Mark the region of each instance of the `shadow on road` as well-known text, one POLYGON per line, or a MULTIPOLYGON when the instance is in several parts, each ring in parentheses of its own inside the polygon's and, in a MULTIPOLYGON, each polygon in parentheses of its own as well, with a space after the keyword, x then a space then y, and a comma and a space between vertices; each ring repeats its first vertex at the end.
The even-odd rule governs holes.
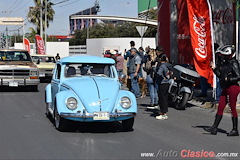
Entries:
MULTIPOLYGON (((205 133, 202 134, 210 134, 210 135, 212 134, 205 131, 204 130, 205 127, 212 127, 210 126, 191 126, 194 128, 202 128, 205 133)), ((222 129, 218 128, 217 132, 225 134, 227 134, 227 131, 222 129)))
MULTIPOLYGON (((119 122, 84 122, 68 121, 69 127, 68 125, 68 129, 65 132, 85 133, 108 133, 125 132, 130 132, 134 130, 129 131, 125 131, 123 128, 121 123, 119 122)), ((54 124, 54 119, 52 117, 48 117, 52 124, 54 124)))
POLYGON ((24 86, 26 87, 20 86, 16 87, 0 87, 0 92, 39 92, 39 90, 35 91, 37 90, 34 88, 29 87, 31 86, 24 86))

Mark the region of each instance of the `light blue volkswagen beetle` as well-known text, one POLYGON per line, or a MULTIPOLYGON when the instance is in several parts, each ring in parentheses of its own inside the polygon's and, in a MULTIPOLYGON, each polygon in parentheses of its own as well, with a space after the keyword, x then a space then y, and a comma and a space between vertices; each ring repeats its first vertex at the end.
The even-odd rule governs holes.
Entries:
POLYGON ((115 66, 115 62, 113 59, 94 56, 81 55, 83 56, 72 56, 64 58, 57 62, 54 71, 51 83, 46 86, 45 92, 46 114, 54 119, 56 130, 63 131, 67 129, 69 120, 84 122, 103 122, 122 121, 123 130, 132 130, 134 122, 134 118, 137 112, 137 104, 135 96, 130 92, 125 90, 121 90, 121 86, 118 80, 117 72, 115 66))

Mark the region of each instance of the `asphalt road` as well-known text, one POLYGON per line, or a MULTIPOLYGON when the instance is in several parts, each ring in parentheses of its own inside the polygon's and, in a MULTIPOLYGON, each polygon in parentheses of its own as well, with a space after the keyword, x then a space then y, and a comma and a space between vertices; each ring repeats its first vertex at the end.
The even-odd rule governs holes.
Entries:
MULTIPOLYGON (((182 156, 198 155, 202 156, 206 153, 214 152, 215 154, 222 153, 238 153, 231 156, 237 156, 235 159, 239 159, 240 137, 227 137, 225 132, 231 130, 232 124, 229 115, 225 115, 219 127, 221 128, 220 132, 215 136, 207 134, 202 127, 207 125, 211 125, 215 114, 209 110, 193 106, 184 111, 179 111, 169 107, 169 120, 157 120, 154 118, 156 110, 147 110, 146 106, 149 102, 149 97, 138 100, 139 106, 138 114, 135 120, 134 131, 128 132, 123 132, 120 123, 72 123, 70 132, 60 132, 55 129, 52 122, 45 116, 44 90, 47 83, 41 83, 39 86, 39 92, 35 92, 18 90, 2 90, 0 93, 0 150, 0 159, 93 159, 163 159, 183 159, 182 156)), ((229 157, 221 158, 217 157, 216 159, 229 159, 229 157)), ((202 157, 199 159, 205 159, 202 157)))

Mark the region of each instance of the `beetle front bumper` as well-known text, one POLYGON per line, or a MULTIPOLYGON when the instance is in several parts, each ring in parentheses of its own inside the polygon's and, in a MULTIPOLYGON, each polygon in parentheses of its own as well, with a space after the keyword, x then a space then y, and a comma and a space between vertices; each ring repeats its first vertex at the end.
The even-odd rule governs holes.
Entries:
MULTIPOLYGON (((60 116, 65 118, 68 119, 78 121, 96 121, 98 120, 93 120, 94 116, 94 114, 92 113, 82 113, 84 114, 78 113, 60 113, 60 116)), ((134 112, 126 112, 124 113, 109 113, 109 115, 110 119, 108 120, 103 120, 106 121, 118 121, 127 119, 132 118, 136 116, 136 113, 134 112)))

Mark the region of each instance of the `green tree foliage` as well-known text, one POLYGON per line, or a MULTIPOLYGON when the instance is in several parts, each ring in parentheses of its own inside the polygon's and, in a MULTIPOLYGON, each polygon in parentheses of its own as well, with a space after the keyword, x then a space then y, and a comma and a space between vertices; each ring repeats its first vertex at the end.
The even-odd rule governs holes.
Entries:
MULTIPOLYGON (((53 21, 53 19, 55 12, 52 7, 53 3, 48 0, 44 0, 42 5, 41 4, 41 0, 34 0, 35 6, 36 7, 31 7, 29 12, 28 13, 28 18, 29 22, 33 23, 36 26, 37 34, 40 34, 40 8, 42 7, 43 9, 43 17, 42 15, 43 20, 43 24, 45 24, 45 14, 47 14, 47 27, 49 27, 49 22, 53 21), (47 2, 47 7, 45 10, 45 2, 47 2)), ((43 31, 45 31, 45 25, 43 25, 43 31)))
MULTIPOLYGON (((120 25, 116 25, 116 26, 108 24, 98 24, 95 26, 91 28, 89 28, 89 38, 109 38, 128 37, 140 37, 140 36, 136 28, 136 27, 138 24, 127 22, 125 22, 120 25)), ((70 45, 85 45, 86 43, 87 33, 87 29, 82 29, 84 30, 79 30, 75 32, 75 38, 69 39, 70 45)), ((156 28, 149 27, 144 37, 155 37, 156 35, 156 28)))
MULTIPOLYGON (((98 24, 89 29, 89 38, 109 38, 128 37, 140 37, 140 36, 136 28, 136 26, 139 26, 139 24, 128 22, 122 22, 124 23, 114 25, 110 24, 98 24)), ((70 45, 85 45, 86 43, 87 33, 87 29, 82 29, 84 30, 79 30, 75 32, 75 38, 69 39, 70 45)), ((144 37, 155 37, 157 32, 157 28, 149 26, 147 30, 144 35, 144 37)), ((148 15, 146 19, 146 21, 150 19, 157 20, 157 11, 152 9, 145 13, 148 15)))
POLYGON ((26 38, 32 43, 36 42, 35 41, 35 36, 37 33, 37 32, 34 28, 30 27, 28 30, 31 32, 27 33, 26 34, 26 38))

